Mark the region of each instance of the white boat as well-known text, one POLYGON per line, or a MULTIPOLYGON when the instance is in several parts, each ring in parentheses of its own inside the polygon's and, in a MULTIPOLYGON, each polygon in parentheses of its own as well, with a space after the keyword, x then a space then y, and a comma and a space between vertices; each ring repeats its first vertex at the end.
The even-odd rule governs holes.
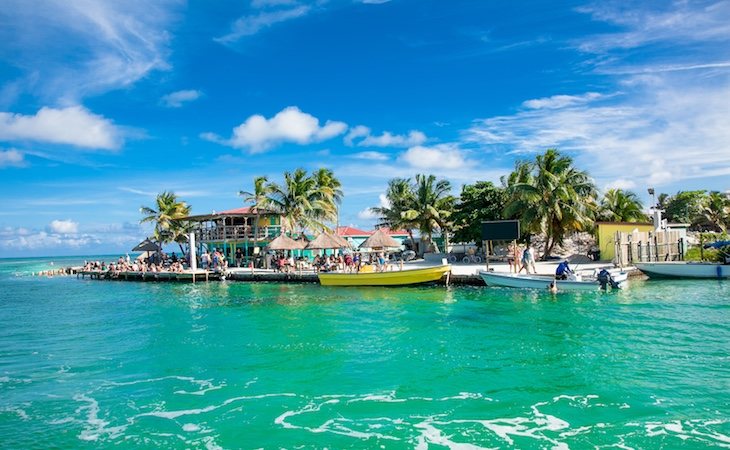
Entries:
POLYGON ((730 265, 724 265, 719 263, 697 262, 645 262, 641 263, 635 263, 636 267, 649 277, 680 278, 708 278, 723 279, 730 278, 730 265))
MULTIPOLYGON (((558 291, 596 291, 602 289, 598 280, 594 278, 589 279, 563 280, 555 280, 553 276, 537 275, 529 275, 480 271, 478 272, 487 285, 494 286, 548 290, 550 284, 554 281, 556 282, 558 291)), ((629 276, 625 273, 616 273, 611 275, 619 287, 624 287, 629 276)))

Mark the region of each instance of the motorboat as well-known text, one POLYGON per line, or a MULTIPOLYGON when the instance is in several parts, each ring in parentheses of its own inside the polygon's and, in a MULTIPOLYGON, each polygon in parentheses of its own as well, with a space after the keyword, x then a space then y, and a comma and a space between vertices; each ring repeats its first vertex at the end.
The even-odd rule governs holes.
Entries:
POLYGON ((675 262, 643 262, 634 264, 638 269, 651 278, 684 278, 725 279, 730 278, 730 264, 726 264, 706 262, 694 262, 679 261, 675 262))
POLYGON ((440 280, 451 271, 451 266, 447 264, 438 266, 388 271, 364 270, 357 273, 339 272, 319 273, 318 277, 321 285, 326 286, 404 286, 435 282, 440 280))
POLYGON ((584 278, 579 275, 572 277, 574 279, 562 280, 556 280, 554 276, 529 274, 522 274, 506 273, 487 271, 480 271, 479 274, 488 286, 495 286, 515 288, 536 289, 549 290, 551 283, 556 283, 558 291, 596 291, 602 289, 602 286, 609 286, 613 285, 618 288, 622 288, 627 284, 628 278, 628 274, 621 272, 609 274, 615 283, 601 283, 598 277, 584 278))

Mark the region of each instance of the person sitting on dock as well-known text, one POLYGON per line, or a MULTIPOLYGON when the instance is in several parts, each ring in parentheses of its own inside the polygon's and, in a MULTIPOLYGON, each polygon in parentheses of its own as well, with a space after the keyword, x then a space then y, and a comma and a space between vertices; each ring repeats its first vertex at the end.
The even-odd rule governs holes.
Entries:
POLYGON ((555 275, 555 279, 562 280, 567 280, 569 275, 574 272, 570 269, 567 259, 558 265, 556 271, 555 275))

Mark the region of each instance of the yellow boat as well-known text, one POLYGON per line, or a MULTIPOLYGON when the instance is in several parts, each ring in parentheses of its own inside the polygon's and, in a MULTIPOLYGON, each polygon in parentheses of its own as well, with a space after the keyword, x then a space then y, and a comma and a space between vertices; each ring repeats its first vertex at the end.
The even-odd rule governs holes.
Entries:
POLYGON ((320 273, 319 278, 320 284, 324 286, 401 286, 418 284, 438 281, 451 270, 451 265, 440 265, 440 266, 401 270, 381 272, 371 271, 362 271, 358 273, 320 273))

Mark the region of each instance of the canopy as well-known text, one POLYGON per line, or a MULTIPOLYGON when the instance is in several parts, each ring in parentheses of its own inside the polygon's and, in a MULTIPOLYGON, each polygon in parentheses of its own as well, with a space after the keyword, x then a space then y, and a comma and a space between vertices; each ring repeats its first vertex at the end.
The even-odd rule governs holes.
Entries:
POLYGON ((717 249, 722 248, 726 246, 730 246, 730 241, 717 241, 717 242, 706 244, 705 243, 704 248, 715 248, 717 249))
POLYGON ((387 234, 381 229, 378 229, 368 238, 360 245, 360 248, 380 249, 383 248, 397 248, 401 246, 401 243, 397 241, 387 234))
POLYGON ((312 241, 308 243, 306 248, 311 249, 330 249, 349 248, 350 244, 345 240, 339 237, 326 232, 324 232, 319 235, 312 241))
POLYGON ((268 248, 271 250, 294 250, 303 249, 305 246, 301 243, 292 239, 284 234, 281 234, 268 244, 268 248))
POLYGON ((153 242, 148 238, 143 241, 133 248, 132 251, 141 251, 145 252, 152 251, 156 251, 160 250, 160 246, 157 244, 153 242))

